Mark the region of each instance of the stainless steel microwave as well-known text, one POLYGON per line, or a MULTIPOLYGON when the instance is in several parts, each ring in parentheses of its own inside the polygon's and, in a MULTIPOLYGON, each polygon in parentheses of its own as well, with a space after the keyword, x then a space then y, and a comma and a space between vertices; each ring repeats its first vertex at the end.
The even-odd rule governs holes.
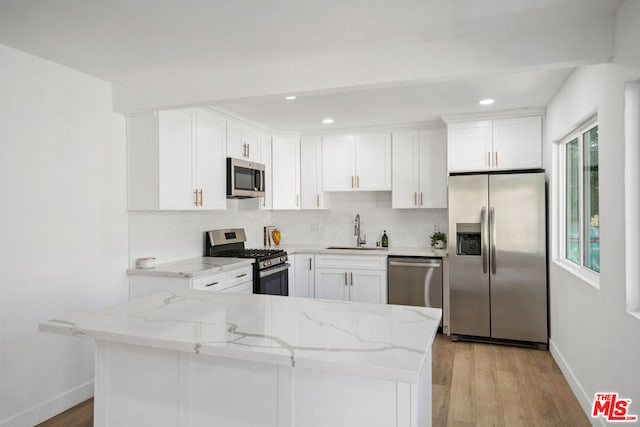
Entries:
POLYGON ((229 157, 227 160, 227 198, 246 198, 261 197, 265 196, 265 166, 262 164, 229 157))

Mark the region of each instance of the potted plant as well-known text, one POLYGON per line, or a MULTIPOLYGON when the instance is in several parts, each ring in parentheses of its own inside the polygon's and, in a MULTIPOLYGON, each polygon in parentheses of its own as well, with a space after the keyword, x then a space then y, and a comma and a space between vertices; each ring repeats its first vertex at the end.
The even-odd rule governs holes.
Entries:
POLYGON ((435 249, 444 249, 446 245, 447 239, 446 234, 442 232, 435 232, 430 236, 431 242, 431 246, 435 249))

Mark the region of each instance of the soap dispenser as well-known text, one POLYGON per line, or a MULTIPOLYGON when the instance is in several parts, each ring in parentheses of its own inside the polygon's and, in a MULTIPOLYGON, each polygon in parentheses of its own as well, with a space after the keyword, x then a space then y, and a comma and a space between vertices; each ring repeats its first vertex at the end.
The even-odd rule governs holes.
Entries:
POLYGON ((386 230, 384 230, 381 240, 381 243, 383 248, 387 248, 388 246, 388 237, 386 233, 386 230))

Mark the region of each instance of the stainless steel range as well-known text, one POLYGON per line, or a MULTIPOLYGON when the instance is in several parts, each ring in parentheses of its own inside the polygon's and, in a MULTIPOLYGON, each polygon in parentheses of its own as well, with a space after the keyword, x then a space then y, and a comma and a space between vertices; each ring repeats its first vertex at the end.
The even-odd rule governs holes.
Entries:
POLYGON ((245 248, 246 236, 243 228, 214 230, 205 232, 205 256, 245 258, 254 258, 254 272, 253 293, 288 296, 288 270, 290 266, 287 253, 280 249, 257 249, 245 248))

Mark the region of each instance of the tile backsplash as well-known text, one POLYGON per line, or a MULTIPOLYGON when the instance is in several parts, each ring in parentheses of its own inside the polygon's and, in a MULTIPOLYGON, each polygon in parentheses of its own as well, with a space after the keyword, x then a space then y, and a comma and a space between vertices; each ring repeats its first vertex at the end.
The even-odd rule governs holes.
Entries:
POLYGON ((129 262, 132 267, 137 257, 155 256, 158 264, 186 258, 201 256, 203 251, 204 230, 237 227, 245 228, 247 236, 246 247, 261 247, 263 243, 263 226, 275 225, 282 233, 282 245, 355 245, 354 218, 359 212, 361 219, 361 234, 366 235, 367 245, 373 246, 381 237, 384 229, 388 233, 390 247, 429 247, 429 236, 436 225, 442 231, 447 232, 447 209, 391 209, 391 192, 349 192, 345 193, 325 193, 325 203, 328 209, 296 211, 259 211, 257 200, 229 200, 226 211, 129 211, 129 262))

